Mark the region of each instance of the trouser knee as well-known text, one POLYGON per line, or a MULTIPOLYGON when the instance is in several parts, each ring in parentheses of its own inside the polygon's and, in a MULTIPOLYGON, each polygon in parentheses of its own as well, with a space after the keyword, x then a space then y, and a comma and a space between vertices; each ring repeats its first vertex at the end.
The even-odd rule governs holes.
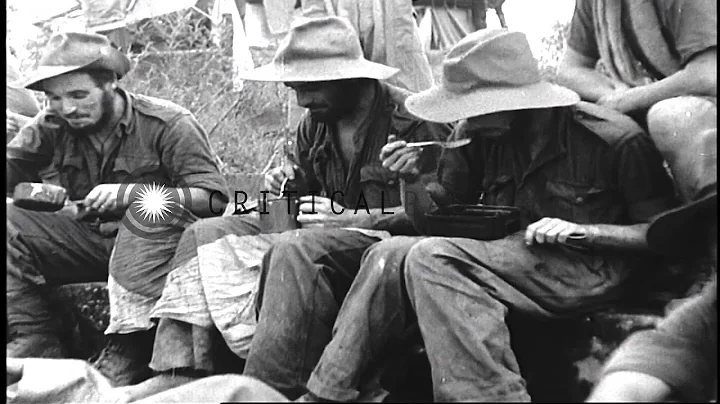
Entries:
POLYGON ((716 103, 707 98, 686 96, 677 97, 661 101, 652 106, 648 113, 648 126, 649 134, 666 160, 670 163, 676 159, 677 154, 687 147, 691 147, 698 134, 708 129, 717 128, 717 110, 716 103))
POLYGON ((712 162, 716 161, 716 142, 717 112, 716 103, 708 98, 686 96, 673 98, 659 102, 652 107, 648 114, 648 123, 650 135, 661 154, 670 167, 676 185, 680 195, 685 201, 692 199, 692 195, 697 192, 699 188, 713 180, 709 177, 715 173, 708 172, 708 167, 714 167, 712 162))

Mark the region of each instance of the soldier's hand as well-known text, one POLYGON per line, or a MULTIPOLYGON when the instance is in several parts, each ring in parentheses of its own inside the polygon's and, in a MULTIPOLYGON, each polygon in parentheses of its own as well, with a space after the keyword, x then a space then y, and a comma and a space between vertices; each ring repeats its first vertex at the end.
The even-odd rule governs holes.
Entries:
POLYGON ((101 184, 93 188, 84 199, 83 204, 89 209, 95 210, 101 213, 113 211, 118 208, 122 208, 124 206, 119 206, 120 201, 118 200, 119 192, 122 184, 101 184))
POLYGON ((549 218, 547 217, 529 225, 526 230, 525 237, 525 241, 527 245, 531 245, 535 243, 542 244, 554 244, 556 243, 567 244, 569 238, 584 239, 588 237, 589 233, 587 228, 581 225, 556 218, 549 218))
POLYGON ((290 181, 295 179, 295 168, 297 167, 287 160, 283 165, 275 168, 267 172, 265 176, 265 182, 264 184, 265 190, 270 191, 272 194, 279 195, 281 191, 281 185, 286 178, 290 181))
POLYGON ((388 143, 381 148, 380 158, 384 167, 396 173, 406 180, 411 180, 417 177, 420 172, 419 166, 418 162, 423 148, 407 147, 407 142, 401 140, 397 140, 395 135, 388 136, 388 143))

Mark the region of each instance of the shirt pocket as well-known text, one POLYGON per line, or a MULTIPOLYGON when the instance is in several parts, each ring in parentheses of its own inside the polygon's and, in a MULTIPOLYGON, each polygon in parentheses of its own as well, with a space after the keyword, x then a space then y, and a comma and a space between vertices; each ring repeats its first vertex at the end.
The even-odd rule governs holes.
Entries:
POLYGON ((113 178, 108 182, 119 183, 148 183, 152 182, 167 183, 170 178, 161 171, 160 162, 157 156, 117 156, 112 171, 113 178))
POLYGON ((557 214, 558 218, 578 223, 612 223, 616 222, 616 215, 615 211, 618 204, 615 203, 612 190, 606 187, 587 184, 574 183, 565 181, 548 181, 546 189, 550 198, 550 202, 557 214))
POLYGON ((361 167, 360 172, 360 186, 364 197, 370 208, 401 206, 399 179, 398 175, 378 164, 373 164, 361 167))
POLYGON ((91 189, 91 181, 88 170, 84 167, 84 160, 82 156, 72 155, 61 155, 54 159, 53 163, 45 169, 40 172, 40 177, 43 182, 63 186, 68 192, 69 199, 77 199, 85 196, 91 189))

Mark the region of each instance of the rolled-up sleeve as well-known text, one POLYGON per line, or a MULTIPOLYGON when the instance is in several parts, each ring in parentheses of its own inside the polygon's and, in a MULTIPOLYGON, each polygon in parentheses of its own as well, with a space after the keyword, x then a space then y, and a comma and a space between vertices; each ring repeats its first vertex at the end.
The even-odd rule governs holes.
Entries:
POLYGON ((677 206, 677 201, 674 196, 673 183, 663 165, 663 160, 658 150, 647 135, 638 133, 627 137, 617 144, 617 152, 618 164, 616 164, 618 182, 626 204, 629 218, 632 223, 647 223, 651 217, 677 206))
POLYGON ((568 47, 585 56, 596 60, 600 58, 594 27, 594 20, 592 6, 592 0, 577 0, 569 31, 567 42, 568 47))
POLYGON ((674 0, 666 3, 666 24, 672 34, 676 50, 680 56, 682 66, 687 64, 692 58, 706 50, 717 47, 717 0, 674 0))
POLYGON ((171 178, 174 183, 189 187, 201 188, 211 192, 216 191, 221 193, 227 202, 228 189, 226 182, 220 172, 206 134, 198 122, 190 115, 183 115, 171 124, 160 139, 161 157, 162 164, 171 170, 171 178))

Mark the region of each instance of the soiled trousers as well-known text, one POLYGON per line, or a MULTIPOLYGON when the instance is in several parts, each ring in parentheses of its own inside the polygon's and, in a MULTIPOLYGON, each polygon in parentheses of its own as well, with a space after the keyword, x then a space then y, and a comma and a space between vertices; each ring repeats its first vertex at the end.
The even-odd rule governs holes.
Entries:
POLYGON ((134 235, 121 224, 117 236, 103 232, 98 224, 80 222, 73 218, 55 213, 30 211, 7 204, 7 223, 6 238, 7 254, 6 285, 9 324, 11 328, 23 327, 24 332, 56 332, 58 325, 48 304, 45 288, 49 286, 108 280, 108 266, 112 265, 152 275, 158 279, 146 279, 147 283, 162 282, 169 262, 173 255, 182 229, 164 239, 157 240, 145 239, 134 235))
POLYGON ((285 233, 275 243, 263 258, 258 301, 258 322, 243 374, 260 379, 292 400, 306 392, 305 385, 310 374, 332 336, 332 330, 341 305, 360 267, 361 260, 365 251, 380 239, 353 230, 337 229, 309 229, 299 237, 293 233, 285 233))
POLYGON ((510 333, 505 320, 510 310, 545 318, 576 315, 611 305, 623 295, 623 283, 631 273, 628 258, 601 253, 583 252, 560 246, 526 246, 520 232, 501 240, 489 241, 455 238, 394 238, 380 242, 369 249, 357 278, 343 304, 334 327, 332 340, 325 349, 307 384, 308 390, 322 398, 341 401, 354 401, 360 393, 363 378, 376 362, 383 360, 384 349, 397 347, 401 338, 414 320, 418 322, 431 366, 435 401, 526 401, 530 399, 515 356, 510 345, 510 333), (375 277, 383 282, 366 281, 375 277))

